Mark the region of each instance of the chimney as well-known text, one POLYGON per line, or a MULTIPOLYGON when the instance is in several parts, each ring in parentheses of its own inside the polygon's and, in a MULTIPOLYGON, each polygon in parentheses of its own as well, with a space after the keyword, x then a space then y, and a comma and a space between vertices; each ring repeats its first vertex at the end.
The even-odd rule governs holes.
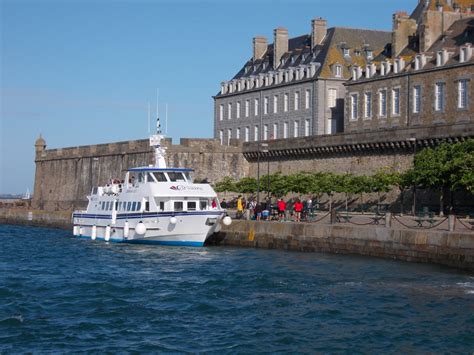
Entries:
POLYGON ((416 34, 417 26, 416 20, 410 18, 407 12, 398 12, 393 15, 392 38, 392 57, 398 56, 404 48, 408 45, 410 37, 414 36, 416 34))
POLYGON ((263 36, 257 36, 253 38, 253 60, 261 59, 265 53, 267 49, 267 38, 263 36))
POLYGON ((313 48, 317 45, 321 44, 326 35, 327 31, 327 21, 324 19, 320 18, 312 19, 311 45, 312 49, 313 48))
POLYGON ((274 30, 274 47, 273 64, 273 68, 275 69, 279 67, 282 56, 287 52, 288 52, 288 30, 284 28, 278 28, 274 30))

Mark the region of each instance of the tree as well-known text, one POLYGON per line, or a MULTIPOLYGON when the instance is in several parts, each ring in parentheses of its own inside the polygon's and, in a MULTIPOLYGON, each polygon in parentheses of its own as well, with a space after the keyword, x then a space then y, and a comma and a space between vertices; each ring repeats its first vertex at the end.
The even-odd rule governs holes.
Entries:
POLYGON ((398 187, 398 188, 400 192, 401 213, 403 216, 404 210, 404 195, 405 191, 414 185, 414 169, 410 169, 402 173, 398 172, 394 172, 392 173, 392 177, 393 185, 398 187))
POLYGON ((287 177, 289 191, 301 194, 307 194, 311 192, 313 183, 313 175, 309 173, 303 172, 298 173, 294 174, 287 177))
POLYGON ((447 185, 448 187, 449 175, 446 163, 449 148, 444 143, 435 149, 425 148, 414 157, 414 170, 415 184, 430 189, 440 191, 440 215, 443 215, 444 190, 447 185))
POLYGON ((339 178, 339 175, 332 173, 324 173, 320 175, 319 174, 318 185, 319 183, 318 189, 322 192, 328 194, 330 202, 329 206, 329 210, 333 209, 332 208, 332 199, 333 195, 336 190, 339 178))
POLYGON ((471 139, 464 142, 455 144, 452 147, 450 163, 450 188, 454 191, 460 189, 464 189, 471 193, 474 193, 474 139, 471 139))
POLYGON ((236 188, 237 192, 244 193, 253 193, 257 191, 257 182, 255 178, 249 177, 244 177, 236 183, 236 188))
POLYGON ((270 175, 270 192, 275 195, 279 197, 286 195, 289 191, 288 186, 288 180, 287 176, 282 176, 281 173, 277 173, 270 175))
POLYGON ((229 192, 233 192, 237 191, 234 179, 231 177, 223 177, 225 178, 221 181, 216 183, 214 187, 216 192, 223 192, 225 193, 231 191, 229 192))
POLYGON ((380 199, 380 194, 389 192, 395 184, 394 174, 383 170, 378 170, 371 178, 371 185, 372 191, 377 192, 377 201, 378 199, 377 212, 379 207, 381 198, 380 199))

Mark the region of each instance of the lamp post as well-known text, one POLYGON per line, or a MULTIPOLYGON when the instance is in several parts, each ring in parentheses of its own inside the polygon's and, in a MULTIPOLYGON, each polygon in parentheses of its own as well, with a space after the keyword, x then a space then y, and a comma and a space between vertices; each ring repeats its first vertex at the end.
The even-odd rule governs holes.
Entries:
MULTIPOLYGON (((260 153, 262 152, 264 153, 268 153, 268 149, 265 149, 261 150, 261 148, 266 148, 268 147, 268 143, 260 143, 259 141, 258 145, 257 156, 257 205, 259 205, 260 201, 259 192, 260 194, 260 153)), ((267 170, 269 170, 269 165, 268 168, 267 170)))
MULTIPOLYGON (((414 183, 413 188, 413 194, 412 213, 414 217, 416 214, 416 183, 414 183)), ((413 167, 414 165, 414 160, 416 155, 417 149, 417 139, 415 137, 409 138, 406 140, 413 143, 413 167)))

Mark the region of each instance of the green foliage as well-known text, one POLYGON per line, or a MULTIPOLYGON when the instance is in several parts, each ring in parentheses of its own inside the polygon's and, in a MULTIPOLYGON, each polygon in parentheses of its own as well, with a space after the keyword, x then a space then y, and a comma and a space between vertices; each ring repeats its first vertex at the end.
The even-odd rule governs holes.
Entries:
POLYGON ((277 173, 270 176, 270 192, 275 195, 279 197, 286 195, 289 191, 289 186, 288 179, 286 176, 282 176, 281 173, 277 173))
POLYGON ((218 192, 235 192, 237 191, 236 186, 236 184, 233 178, 229 177, 223 177, 225 178, 221 181, 216 183, 214 187, 217 193, 218 192))
MULTIPOLYGON (((346 194, 346 200, 349 195, 375 192, 379 194, 388 192, 395 186, 399 188, 401 192, 413 186, 417 186, 441 191, 446 188, 452 190, 464 189, 474 194, 474 139, 462 143, 452 144, 443 144, 433 149, 424 149, 414 157, 414 168, 401 173, 392 171, 382 170, 371 176, 356 176, 349 174, 340 175, 332 173, 316 173, 300 172, 285 176, 280 173, 270 175, 270 192, 277 196, 284 196, 290 192, 301 194, 332 195, 337 192, 346 194)), ((255 178, 246 177, 237 182, 227 176, 220 182, 216 183, 215 188, 217 192, 226 192, 255 193, 257 189, 257 182, 255 178)), ((268 191, 268 176, 262 176, 260 180, 260 191, 268 191)))
POLYGON ((415 156, 414 165, 414 180, 416 184, 426 188, 435 189, 447 188, 453 191, 459 189, 463 188, 470 192, 474 192, 474 141, 473 139, 460 143, 452 144, 444 143, 433 149, 429 148, 424 149, 415 156))
POLYGON ((288 185, 288 190, 295 193, 306 194, 312 192, 313 179, 313 175, 309 173, 303 172, 298 173, 294 174, 287 177, 288 185))
POLYGON ((240 193, 253 193, 257 191, 257 181, 255 178, 249 177, 245 177, 236 183, 236 191, 240 193))

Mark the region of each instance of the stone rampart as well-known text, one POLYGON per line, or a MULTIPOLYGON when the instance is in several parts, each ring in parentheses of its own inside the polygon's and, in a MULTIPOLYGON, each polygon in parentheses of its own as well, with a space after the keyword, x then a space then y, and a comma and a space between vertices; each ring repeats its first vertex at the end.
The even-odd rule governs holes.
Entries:
MULTIPOLYGON (((57 203, 63 203, 64 208, 71 208, 64 203, 79 205, 85 201, 93 186, 104 185, 112 178, 122 179, 126 170, 131 167, 146 166, 153 162, 153 153, 148 140, 137 140, 124 142, 45 150, 37 147, 35 160, 36 166, 34 197, 34 202, 47 209, 57 209, 57 203)), ((211 139, 181 139, 180 145, 173 145, 169 139, 162 144, 167 148, 167 166, 191 168, 195 169, 195 178, 199 180, 207 180, 211 182, 216 182, 229 175, 239 179, 248 174, 248 164, 241 153, 243 148, 236 142, 229 146, 221 146, 217 140, 211 139)))

